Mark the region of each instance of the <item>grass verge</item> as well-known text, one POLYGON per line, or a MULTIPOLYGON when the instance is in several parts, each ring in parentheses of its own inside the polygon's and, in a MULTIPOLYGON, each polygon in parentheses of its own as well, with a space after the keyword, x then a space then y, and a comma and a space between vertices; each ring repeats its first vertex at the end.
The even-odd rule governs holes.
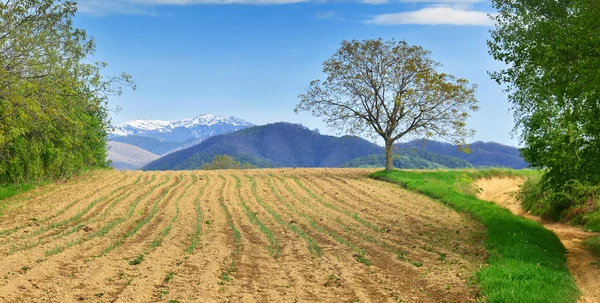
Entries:
POLYGON ((31 185, 21 185, 18 187, 14 185, 8 184, 4 184, 0 185, 0 200, 6 199, 10 197, 14 196, 20 193, 36 188, 35 186, 31 185))
POLYGON ((592 236, 582 242, 584 246, 586 246, 598 259, 600 265, 600 236, 592 236))
POLYGON ((485 246, 490 253, 487 267, 481 269, 477 274, 478 281, 483 293, 489 302, 576 302, 579 292, 574 280, 566 265, 565 250, 556 235, 538 223, 512 215, 509 211, 489 202, 480 200, 472 195, 462 193, 458 188, 462 180, 496 176, 520 176, 536 173, 505 170, 470 170, 468 171, 442 171, 420 172, 398 171, 387 172, 382 171, 371 174, 372 178, 389 181, 431 197, 458 211, 470 214, 485 225, 488 230, 485 246))

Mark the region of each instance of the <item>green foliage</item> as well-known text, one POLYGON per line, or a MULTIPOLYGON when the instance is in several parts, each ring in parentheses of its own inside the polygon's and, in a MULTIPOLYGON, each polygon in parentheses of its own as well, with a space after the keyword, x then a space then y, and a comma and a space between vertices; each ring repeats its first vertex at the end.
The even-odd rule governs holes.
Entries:
POLYGON ((559 189, 551 188, 546 188, 542 178, 537 177, 527 179, 517 197, 523 208, 537 215, 554 220, 560 220, 569 221, 575 224, 583 225, 588 229, 594 231, 600 231, 600 185, 595 186, 584 184, 576 180, 570 182, 559 189))
POLYGON ((513 107, 517 130, 521 129, 521 137, 524 147, 521 151, 524 158, 535 167, 546 168, 541 185, 543 190, 555 204, 552 208, 560 211, 571 206, 569 199, 575 194, 576 187, 600 185, 600 102, 600 77, 598 71, 600 64, 600 36, 597 31, 600 26, 600 7, 597 0, 575 0, 567 1, 545 0, 531 0, 515 1, 493 0, 493 5, 500 13, 494 17, 497 24, 496 29, 491 32, 492 40, 488 42, 491 54, 497 59, 505 63, 506 68, 492 74, 492 78, 500 84, 506 84, 513 107))
POLYGON ((27 1, 0 1, 0 19, 3 25, 0 29, 0 79, 2 83, 0 90, 0 183, 23 183, 66 178, 89 167, 106 167, 106 132, 108 124, 107 97, 121 92, 121 85, 133 85, 129 76, 125 74, 118 77, 104 78, 100 75, 100 70, 107 65, 103 63, 90 64, 85 62, 87 56, 93 54, 95 47, 94 41, 86 36, 85 31, 73 27, 72 20, 77 8, 76 3, 71 1, 31 0, 27 1))
MULTIPOLYGON (((457 184, 468 178, 475 179, 489 175, 502 175, 501 169, 492 171, 453 171, 411 172, 407 171, 377 172, 371 175, 372 177, 400 184, 406 188, 420 192, 442 202, 458 211, 468 213, 485 225, 488 230, 485 246, 491 255, 487 261, 489 265, 477 273, 478 282, 488 302, 549 302, 549 298, 554 302, 576 302, 579 293, 575 282, 566 265, 565 250, 557 236, 538 223, 513 215, 508 211, 490 202, 482 201, 473 196, 456 191, 457 184)), ((505 170, 511 174, 532 175, 531 171, 519 172, 505 170)))
POLYGON ((143 260, 144 256, 143 254, 140 254, 135 257, 129 260, 128 263, 130 265, 136 265, 140 264, 143 260))
POLYGON ((35 187, 31 185, 21 185, 17 186, 8 184, 6 185, 0 185, 0 200, 2 200, 16 195, 20 193, 21 192, 29 190, 36 188, 35 187))
POLYGON ((227 155, 218 155, 213 158, 212 163, 207 163, 202 166, 202 170, 209 170, 232 169, 251 169, 256 168, 247 162, 242 164, 238 161, 231 157, 227 155))
POLYGON ((467 80, 436 71, 442 65, 430 59, 430 52, 418 46, 410 46, 405 41, 362 40, 343 41, 338 51, 330 58, 323 63, 323 71, 327 77, 325 81, 317 80, 312 81, 305 93, 298 96, 300 100, 294 111, 310 111, 314 116, 322 117, 329 126, 342 132, 356 135, 363 134, 384 138, 386 149, 386 170, 392 170, 392 144, 409 133, 414 136, 427 137, 437 136, 464 145, 464 139, 475 132, 466 127, 465 121, 469 116, 468 112, 478 110, 477 101, 474 96, 476 85, 469 85, 467 80))
MULTIPOLYGON (((393 165, 395 168, 406 169, 430 169, 453 168, 469 168, 473 166, 470 163, 464 160, 449 156, 442 155, 415 148, 402 148, 395 151, 396 155, 393 156, 393 165)), ((376 154, 354 159, 342 165, 342 167, 385 167, 386 158, 384 154, 376 154)))
MULTIPOLYGON (((393 155, 393 167, 401 169, 437 169, 446 168, 445 166, 416 157, 412 157, 401 155, 393 155)), ((371 155, 363 157, 357 158, 342 165, 342 167, 385 167, 386 161, 386 157, 383 153, 379 155, 371 155)))
POLYGON ((582 242, 595 256, 599 258, 599 260, 598 264, 600 264, 600 236, 592 236, 582 242))
POLYGON ((457 146, 453 144, 425 139, 419 139, 408 142, 397 143, 395 147, 399 149, 400 154, 408 155, 417 154, 425 159, 442 164, 451 168, 456 168, 467 167, 459 162, 444 160, 444 163, 436 161, 435 158, 431 159, 424 152, 428 152, 437 158, 440 155, 451 157, 447 160, 457 158, 467 162, 476 167, 507 167, 515 169, 522 169, 528 167, 528 163, 521 157, 518 149, 514 147, 492 142, 483 142, 479 141, 468 144, 469 153, 466 153, 457 146), (454 163, 455 166, 446 165, 449 161, 449 164, 454 163))

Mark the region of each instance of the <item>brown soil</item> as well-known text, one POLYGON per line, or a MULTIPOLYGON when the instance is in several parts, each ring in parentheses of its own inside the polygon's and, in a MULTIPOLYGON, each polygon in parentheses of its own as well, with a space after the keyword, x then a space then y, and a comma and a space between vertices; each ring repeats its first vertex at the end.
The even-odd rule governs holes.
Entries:
POLYGON ((0 202, 9 206, 0 221, 0 302, 164 302, 170 300, 189 302, 474 302, 479 298, 479 290, 469 282, 473 272, 484 265, 483 227, 466 216, 453 212, 439 203, 387 183, 366 178, 371 169, 273 169, 266 170, 189 171, 177 172, 131 172, 103 171, 59 185, 53 185, 0 202))
POLYGON ((559 223, 542 221, 539 217, 535 216, 523 211, 519 203, 515 198, 515 193, 519 190, 519 186, 523 183, 523 179, 513 178, 492 178, 477 180, 474 185, 482 189, 479 195, 480 199, 492 201, 503 207, 507 208, 513 213, 541 223, 547 228, 555 233, 559 238, 567 251, 567 264, 577 283, 582 293, 578 301, 584 303, 595 303, 600 301, 600 266, 598 266, 599 259, 582 246, 582 241, 595 234, 595 233, 586 232, 576 227, 570 225, 559 223))

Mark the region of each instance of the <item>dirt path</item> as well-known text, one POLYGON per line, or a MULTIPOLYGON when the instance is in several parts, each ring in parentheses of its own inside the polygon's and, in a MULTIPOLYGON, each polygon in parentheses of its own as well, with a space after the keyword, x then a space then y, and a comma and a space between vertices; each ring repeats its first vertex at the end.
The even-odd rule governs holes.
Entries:
POLYGON ((548 229, 554 232, 559 238, 567 251, 567 263, 569 268, 576 280, 579 287, 582 292, 578 302, 583 303, 595 303, 600 302, 600 266, 593 264, 598 264, 598 259, 582 246, 582 241, 595 234, 586 232, 576 227, 560 223, 548 222, 544 222, 538 217, 524 212, 519 203, 515 198, 514 193, 519 190, 519 186, 523 183, 523 179, 513 178, 492 178, 476 180, 475 185, 482 189, 478 197, 483 200, 492 201, 503 207, 509 209, 512 213, 541 223, 548 229))

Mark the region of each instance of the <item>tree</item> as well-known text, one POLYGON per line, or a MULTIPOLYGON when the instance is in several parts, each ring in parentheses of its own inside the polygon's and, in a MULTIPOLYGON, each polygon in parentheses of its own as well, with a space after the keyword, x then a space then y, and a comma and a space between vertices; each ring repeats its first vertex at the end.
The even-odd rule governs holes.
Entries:
POLYGON ((497 26, 491 32, 492 39, 488 41, 490 54, 497 60, 507 63, 505 68, 490 74, 500 84, 504 84, 514 112, 515 131, 520 131, 520 139, 524 146, 521 150, 522 155, 532 166, 546 169, 543 179, 544 186, 559 191, 575 181, 594 184, 600 184, 600 17, 600 2, 596 0, 493 0, 493 5, 499 12, 494 18, 497 26))
POLYGON ((106 63, 89 64, 83 61, 94 52, 95 46, 93 39, 88 38, 84 30, 73 27, 72 20, 78 6, 72 1, 48 0, 20 0, 16 1, 0 1, 0 182, 24 182, 67 177, 87 167, 106 166, 106 139, 109 124, 107 102, 109 95, 120 94, 122 85, 135 86, 127 74, 106 78, 99 73, 106 63))
POLYGON ((209 170, 232 169, 251 169, 256 168, 247 162, 242 164, 238 161, 231 157, 227 155, 215 155, 211 163, 205 163, 202 167, 203 170, 209 170))
POLYGON ((467 129, 465 121, 469 116, 468 111, 476 111, 478 107, 474 94, 476 85, 470 86, 467 80, 436 71, 441 65, 430 58, 430 52, 418 46, 410 46, 404 41, 384 41, 377 39, 360 41, 343 41, 338 51, 323 64, 323 72, 328 76, 324 81, 316 80, 312 81, 305 93, 299 95, 300 101, 295 108, 295 112, 308 111, 318 117, 323 117, 328 126, 351 135, 367 134, 372 137, 381 136, 385 142, 386 160, 386 170, 393 170, 392 146, 395 141, 408 135, 424 137, 437 137, 464 146, 465 137, 472 135, 475 131, 467 129))

